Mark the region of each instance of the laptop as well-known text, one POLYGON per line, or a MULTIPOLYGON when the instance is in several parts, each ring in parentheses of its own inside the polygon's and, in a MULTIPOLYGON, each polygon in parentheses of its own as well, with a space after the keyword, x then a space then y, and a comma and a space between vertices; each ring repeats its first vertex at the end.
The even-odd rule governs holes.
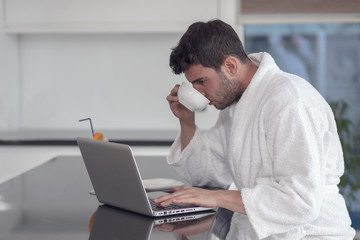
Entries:
MULTIPOLYGON (((183 227, 191 225, 199 224, 204 221, 212 223, 215 218, 215 211, 205 211, 194 213, 185 214, 173 216, 167 216, 155 218, 141 215, 109 206, 105 205, 100 205, 96 212, 94 221, 92 226, 90 226, 90 231, 91 229, 89 240, 118 239, 134 239, 138 240, 159 239, 178 239, 174 233, 170 234, 168 225, 179 226, 183 227), (164 226, 165 232, 158 232, 164 226), (162 225, 162 224, 166 224, 167 226, 162 225)), ((205 231, 209 229, 204 230, 201 226, 201 230, 205 231)))
POLYGON ((163 192, 153 192, 147 193, 144 187, 143 182, 130 146, 124 144, 95 140, 87 138, 77 138, 77 142, 89 176, 99 202, 108 205, 139 213, 144 215, 157 217, 162 216, 210 210, 214 208, 201 207, 188 204, 173 204, 167 207, 159 207, 154 204, 152 200, 169 193, 163 192))

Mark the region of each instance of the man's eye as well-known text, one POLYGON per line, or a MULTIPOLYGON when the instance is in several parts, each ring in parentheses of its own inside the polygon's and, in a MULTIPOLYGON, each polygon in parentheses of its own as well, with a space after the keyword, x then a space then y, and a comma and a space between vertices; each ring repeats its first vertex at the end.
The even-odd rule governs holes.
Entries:
POLYGON ((204 82, 204 80, 197 80, 194 84, 202 85, 204 82))

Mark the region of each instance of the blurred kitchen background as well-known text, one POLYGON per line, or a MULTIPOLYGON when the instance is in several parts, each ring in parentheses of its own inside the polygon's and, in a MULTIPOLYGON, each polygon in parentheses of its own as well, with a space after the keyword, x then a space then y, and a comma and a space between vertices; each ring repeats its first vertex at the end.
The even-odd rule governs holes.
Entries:
MULTIPOLYGON (((317 88, 327 101, 337 106, 347 107, 340 117, 352 123, 343 127, 352 137, 360 133, 360 0, 271 0, 149 0, 0 0, 0 182, 62 154, 79 154, 74 140, 78 136, 91 137, 90 124, 77 121, 91 116, 95 131, 104 133, 105 138, 131 144, 139 155, 165 155, 178 130, 178 121, 172 114, 165 99, 173 85, 185 80, 184 76, 174 76, 168 66, 170 51, 190 24, 196 21, 207 21, 214 18, 222 19, 234 27, 243 41, 248 53, 262 51, 269 52, 283 70, 302 76, 317 88)), ((206 130, 215 123, 218 111, 210 107, 196 116, 200 128, 206 130)), ((354 211, 360 212, 360 192, 346 187, 358 197, 348 201, 354 211)), ((359 146, 352 143, 351 156, 359 157, 359 146)), ((350 179, 359 186, 360 181, 355 174, 350 179)), ((349 166, 358 169, 355 159, 349 166)))

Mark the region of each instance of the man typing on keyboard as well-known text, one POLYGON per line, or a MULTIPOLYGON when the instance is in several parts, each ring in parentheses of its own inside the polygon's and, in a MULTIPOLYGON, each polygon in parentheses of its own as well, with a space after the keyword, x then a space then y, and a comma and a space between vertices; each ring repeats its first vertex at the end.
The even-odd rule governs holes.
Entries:
POLYGON ((225 188, 234 182, 237 190, 209 190, 187 186, 173 189, 175 193, 155 199, 156 204, 163 207, 176 203, 188 203, 208 207, 222 207, 235 212, 228 237, 235 240, 240 233, 236 225, 245 214, 252 225, 249 239, 259 239, 274 236, 278 239, 353 239, 355 232, 351 227, 351 223, 343 197, 339 194, 337 185, 344 170, 342 151, 332 111, 321 95, 305 80, 297 76, 281 71, 271 56, 265 53, 246 54, 239 38, 231 26, 219 20, 214 20, 207 22, 198 22, 191 25, 172 51, 170 58, 170 66, 175 74, 184 73, 188 81, 209 100, 211 105, 220 110, 218 119, 214 127, 206 132, 200 132, 195 123, 195 114, 179 103, 177 93, 180 85, 175 86, 167 97, 172 112, 179 120, 181 129, 171 148, 168 161, 184 178, 194 186, 207 186, 225 188))

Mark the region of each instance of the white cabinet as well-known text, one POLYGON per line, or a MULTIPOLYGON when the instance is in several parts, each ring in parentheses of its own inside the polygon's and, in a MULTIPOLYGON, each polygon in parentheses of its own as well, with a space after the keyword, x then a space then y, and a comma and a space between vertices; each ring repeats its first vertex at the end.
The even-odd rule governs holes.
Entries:
POLYGON ((222 18, 222 9, 229 8, 234 8, 234 0, 3 0, 4 16, 4 30, 7 32, 22 33, 43 32, 183 32, 192 22, 201 20, 206 21, 215 18, 222 18))

